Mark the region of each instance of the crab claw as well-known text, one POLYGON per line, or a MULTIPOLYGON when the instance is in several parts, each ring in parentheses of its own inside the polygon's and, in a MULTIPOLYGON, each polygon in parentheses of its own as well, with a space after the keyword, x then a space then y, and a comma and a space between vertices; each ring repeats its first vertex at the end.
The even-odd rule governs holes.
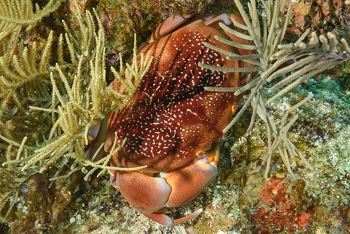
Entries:
MULTIPOLYGON (((113 174, 110 179, 111 184, 117 189, 118 189, 131 206, 138 210, 147 217, 165 226, 170 226, 182 223, 198 216, 203 211, 200 209, 189 215, 179 219, 173 220, 168 216, 160 212, 166 207, 177 207, 186 204, 199 194, 212 180, 217 174, 215 163, 209 162, 207 158, 203 156, 194 163, 172 171, 167 173, 161 173, 161 177, 153 177, 137 172, 132 172, 112 171, 113 174)), ((113 159, 111 165, 114 165, 113 159)))
POLYGON ((167 183, 165 179, 161 178, 151 177, 147 175, 137 172, 127 172, 115 171, 113 176, 111 176, 111 183, 114 187, 120 191, 123 196, 129 203, 132 206, 143 213, 147 213, 150 214, 156 212, 165 207, 166 202, 168 201, 169 195, 171 192, 171 187, 167 183))
POLYGON ((217 174, 216 168, 211 165, 206 157, 204 157, 199 159, 194 163, 188 166, 183 167, 177 170, 174 170, 168 173, 161 174, 162 177, 166 179, 167 183, 172 187, 172 191, 166 204, 167 207, 177 207, 186 204, 198 195, 212 180, 217 174))

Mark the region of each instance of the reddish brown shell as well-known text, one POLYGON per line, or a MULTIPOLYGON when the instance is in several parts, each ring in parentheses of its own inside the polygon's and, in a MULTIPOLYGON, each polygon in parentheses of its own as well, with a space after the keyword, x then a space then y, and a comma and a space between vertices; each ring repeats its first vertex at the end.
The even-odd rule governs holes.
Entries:
POLYGON ((237 103, 236 97, 232 93, 206 92, 203 87, 238 87, 240 82, 238 73, 227 73, 212 71, 198 66, 199 62, 217 66, 238 67, 238 61, 227 61, 225 56, 204 46, 204 41, 233 52, 232 48, 214 39, 216 35, 226 37, 221 30, 205 25, 202 20, 197 20, 158 40, 144 47, 139 53, 145 53, 150 51, 154 59, 150 69, 140 82, 136 92, 129 100, 125 108, 118 112, 110 114, 108 123, 107 138, 105 146, 107 152, 110 148, 114 139, 114 132, 118 133, 118 142, 127 137, 127 142, 121 151, 114 155, 114 161, 118 161, 123 167, 149 166, 142 171, 153 172, 164 172, 178 168, 193 161, 199 150, 209 150, 213 142, 218 140, 223 135, 222 131, 231 118, 231 107, 237 103))

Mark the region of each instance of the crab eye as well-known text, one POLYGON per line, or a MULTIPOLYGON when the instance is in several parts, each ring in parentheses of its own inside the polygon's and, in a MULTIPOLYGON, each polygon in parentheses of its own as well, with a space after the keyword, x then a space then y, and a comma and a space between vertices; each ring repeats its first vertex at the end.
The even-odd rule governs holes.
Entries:
POLYGON ((90 159, 92 159, 96 152, 99 155, 94 159, 97 160, 101 158, 106 155, 105 154, 103 150, 99 152, 97 152, 101 145, 105 142, 106 137, 107 124, 108 118, 106 118, 101 121, 100 121, 95 125, 90 128, 87 133, 87 137, 88 145, 86 153, 86 157, 90 159))
POLYGON ((101 125, 101 121, 98 121, 95 125, 89 128, 87 133, 88 143, 90 144, 97 136, 100 130, 101 125))
POLYGON ((97 137, 91 134, 87 134, 88 144, 90 145, 92 141, 97 137))
POLYGON ((203 157, 205 152, 202 150, 200 150, 196 152, 196 156, 199 158, 202 158, 203 157))

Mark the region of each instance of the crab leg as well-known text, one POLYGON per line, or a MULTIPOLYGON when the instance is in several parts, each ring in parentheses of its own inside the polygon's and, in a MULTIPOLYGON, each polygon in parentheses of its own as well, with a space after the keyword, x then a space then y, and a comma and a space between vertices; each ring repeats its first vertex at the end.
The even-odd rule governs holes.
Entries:
POLYGON ((154 42, 156 40, 169 33, 180 26, 182 24, 188 20, 183 17, 178 15, 174 15, 166 19, 162 24, 158 26, 156 30, 153 32, 148 40, 148 43, 154 42))

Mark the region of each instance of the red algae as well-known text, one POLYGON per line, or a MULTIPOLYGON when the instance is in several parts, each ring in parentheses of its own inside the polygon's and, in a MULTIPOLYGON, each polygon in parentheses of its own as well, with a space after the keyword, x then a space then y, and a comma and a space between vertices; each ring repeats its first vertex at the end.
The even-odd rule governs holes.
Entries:
POLYGON ((308 219, 310 215, 310 211, 303 212, 295 210, 295 205, 287 198, 285 190, 285 186, 281 179, 273 177, 267 182, 265 187, 260 194, 259 201, 265 205, 253 214, 258 224, 260 233, 278 233, 282 231, 287 231, 292 233, 296 232, 297 228, 303 229, 305 232, 310 225, 308 219))

